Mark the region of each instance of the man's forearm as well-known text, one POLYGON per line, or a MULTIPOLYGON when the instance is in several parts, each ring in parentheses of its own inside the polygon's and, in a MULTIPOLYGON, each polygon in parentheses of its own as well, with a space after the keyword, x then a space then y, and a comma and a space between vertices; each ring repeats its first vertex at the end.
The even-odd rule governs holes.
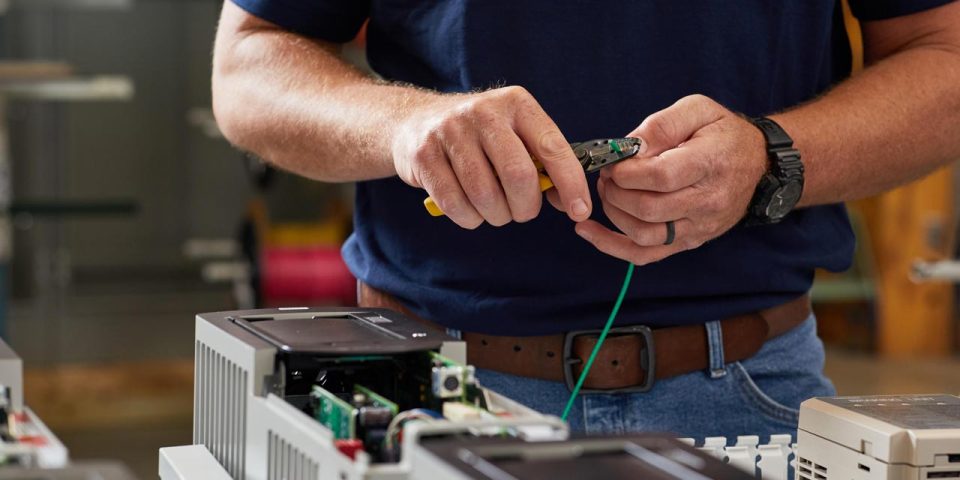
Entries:
POLYGON ((806 184, 801 206, 807 206, 853 200, 877 194, 920 177, 945 164, 960 157, 960 48, 928 45, 907 49, 883 59, 840 85, 823 97, 801 107, 773 116, 792 136, 802 154, 806 170, 806 184))
POLYGON ((214 110, 220 127, 231 142, 281 167, 310 178, 326 181, 350 181, 386 177, 396 174, 387 140, 391 137, 400 117, 418 104, 438 94, 414 88, 385 84, 367 76, 342 60, 333 45, 309 40, 270 26, 264 22, 251 25, 251 19, 230 2, 226 2, 218 34, 214 64, 213 87, 214 110))
POLYGON ((232 143, 288 170, 322 181, 352 181, 396 176, 412 187, 424 189, 448 218, 464 228, 474 229, 485 222, 493 226, 529 221, 539 214, 542 201, 537 169, 530 155, 536 156, 553 181, 565 211, 572 220, 581 221, 591 214, 591 199, 583 168, 559 129, 529 92, 516 85, 467 94, 445 94, 376 81, 341 61, 334 44, 308 40, 252 15, 225 1, 216 43, 213 80, 214 110, 221 129, 232 143))

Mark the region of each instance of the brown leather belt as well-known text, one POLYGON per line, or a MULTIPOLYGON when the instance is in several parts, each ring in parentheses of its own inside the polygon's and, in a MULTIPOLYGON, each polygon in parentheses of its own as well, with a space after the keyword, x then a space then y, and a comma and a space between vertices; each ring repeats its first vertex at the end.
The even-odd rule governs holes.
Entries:
MULTIPOLYGON (((708 369, 710 365, 707 331, 703 324, 651 329, 641 326, 614 328, 602 346, 583 386, 584 393, 591 390, 644 391, 651 387, 655 378, 662 379, 708 369)), ((467 344, 468 362, 477 367, 527 377, 564 382, 571 387, 580 375, 583 363, 589 356, 596 343, 599 331, 582 331, 551 335, 518 337, 488 335, 464 332, 463 339, 467 344)), ((759 312, 731 317, 720 321, 725 362, 729 363, 746 359, 756 354, 767 340, 782 334, 803 322, 811 313, 809 295, 804 295, 788 302, 759 312)), ((394 297, 362 283, 358 287, 358 300, 360 306, 386 308, 399 311, 434 328, 443 328, 415 315, 394 297)))

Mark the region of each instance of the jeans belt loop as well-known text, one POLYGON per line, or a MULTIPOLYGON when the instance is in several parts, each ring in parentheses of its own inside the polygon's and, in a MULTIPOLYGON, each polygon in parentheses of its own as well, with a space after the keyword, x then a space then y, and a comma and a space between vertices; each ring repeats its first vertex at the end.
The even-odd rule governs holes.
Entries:
POLYGON ((709 370, 711 378, 715 379, 724 377, 727 373, 725 366, 725 359, 723 341, 723 335, 720 321, 710 321, 705 324, 708 345, 709 357, 709 370))

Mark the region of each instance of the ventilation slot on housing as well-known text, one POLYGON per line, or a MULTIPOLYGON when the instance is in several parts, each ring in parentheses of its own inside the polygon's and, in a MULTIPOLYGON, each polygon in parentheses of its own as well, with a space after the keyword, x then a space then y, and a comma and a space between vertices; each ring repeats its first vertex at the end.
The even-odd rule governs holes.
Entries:
POLYGON ((245 474, 246 394, 248 378, 248 372, 218 353, 207 345, 197 341, 195 351, 194 443, 204 445, 233 478, 244 478, 245 474))
POLYGON ((298 449, 294 447, 272 431, 268 431, 268 467, 267 480, 318 480, 319 465, 298 449))
POLYGON ((806 480, 828 480, 827 471, 827 467, 815 463, 807 459, 798 456, 796 472, 798 478, 806 480))

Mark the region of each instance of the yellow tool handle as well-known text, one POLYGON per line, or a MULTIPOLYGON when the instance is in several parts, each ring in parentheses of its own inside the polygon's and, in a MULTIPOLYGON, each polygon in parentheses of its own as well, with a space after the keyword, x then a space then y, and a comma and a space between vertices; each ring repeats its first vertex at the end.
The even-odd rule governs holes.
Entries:
MULTIPOLYGON (((431 197, 427 197, 423 202, 426 209, 432 216, 437 217, 444 216, 445 214, 431 197)), ((540 172, 539 177, 539 183, 541 192, 544 192, 549 189, 555 187, 551 179, 546 175, 540 172)))

